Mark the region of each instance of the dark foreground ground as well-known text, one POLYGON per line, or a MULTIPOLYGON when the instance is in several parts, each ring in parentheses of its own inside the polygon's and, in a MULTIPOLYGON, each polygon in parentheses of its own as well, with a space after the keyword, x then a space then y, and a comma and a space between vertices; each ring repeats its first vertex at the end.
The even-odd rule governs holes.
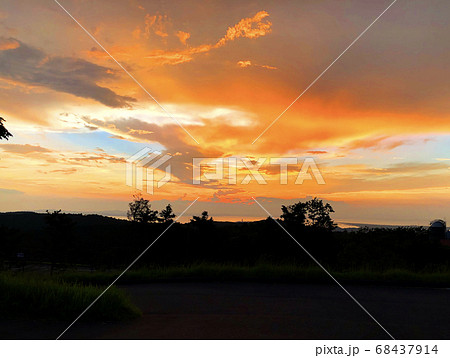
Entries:
MULTIPOLYGON (((159 283, 123 287, 131 296, 136 305, 143 311, 143 317, 128 323, 90 323, 78 322, 64 335, 64 339, 290 339, 388 339, 388 335, 338 287, 333 285, 236 283, 159 283)), ((348 291, 397 339, 450 339, 450 289, 349 286, 348 291)), ((0 339, 55 339, 71 322, 64 323, 18 320, 0 321, 0 339)))

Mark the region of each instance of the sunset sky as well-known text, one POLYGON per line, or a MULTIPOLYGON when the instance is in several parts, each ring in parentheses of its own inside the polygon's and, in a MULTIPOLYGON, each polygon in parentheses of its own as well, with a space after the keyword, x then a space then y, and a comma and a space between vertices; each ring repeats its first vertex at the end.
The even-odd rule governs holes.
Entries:
POLYGON ((292 103, 392 1, 379 0, 331 1, 153 1, 59 0, 60 4, 153 96, 153 100, 54 0, 0 0, 0 115, 14 137, 0 141, 0 211, 63 209, 67 211, 124 216, 135 189, 125 184, 126 159, 145 147, 172 155, 172 181, 146 196, 157 210, 170 201, 178 214, 196 198, 200 197, 186 215, 196 215, 205 210, 218 219, 257 218, 268 216, 250 198, 255 197, 275 216, 279 216, 281 205, 317 196, 333 204, 336 221, 393 224, 427 224, 431 219, 450 217, 450 2, 445 0, 399 0, 253 145, 260 133, 292 103), (192 158, 233 157, 238 155, 252 159, 278 157, 314 158, 326 183, 321 186, 311 179, 298 186, 294 182, 301 165, 290 165, 288 185, 280 185, 277 166, 262 165, 267 184, 261 185, 252 180, 246 185, 239 183, 249 172, 238 167, 238 185, 219 180, 192 185, 192 158), (155 98, 173 117, 162 111, 155 98))

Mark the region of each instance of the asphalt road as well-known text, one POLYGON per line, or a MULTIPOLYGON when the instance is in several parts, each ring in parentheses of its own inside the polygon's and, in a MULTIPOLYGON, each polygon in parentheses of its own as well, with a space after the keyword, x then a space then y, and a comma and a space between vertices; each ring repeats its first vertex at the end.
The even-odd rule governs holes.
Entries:
MULTIPOLYGON (((78 322, 64 335, 64 339, 271 339, 386 339, 390 337, 370 317, 337 286, 331 285, 240 283, 160 283, 154 284, 123 286, 143 313, 142 318, 126 323, 88 323, 78 322)), ((397 339, 450 339, 450 289, 349 286, 348 291, 397 339)), ((46 323, 38 321, 10 321, 0 323, 0 338, 55 339, 70 323, 46 323)))

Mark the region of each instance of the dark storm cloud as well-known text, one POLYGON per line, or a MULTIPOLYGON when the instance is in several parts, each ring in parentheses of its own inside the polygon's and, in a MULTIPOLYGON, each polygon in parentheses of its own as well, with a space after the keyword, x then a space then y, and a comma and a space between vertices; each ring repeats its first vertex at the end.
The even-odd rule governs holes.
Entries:
POLYGON ((106 67, 100 66, 82 59, 69 57, 57 57, 48 56, 41 50, 25 44, 16 39, 11 38, 9 39, 0 38, 4 42, 20 44, 19 46, 0 51, 0 77, 5 78, 32 85, 43 86, 59 92, 69 93, 79 97, 93 99, 110 107, 124 107, 129 106, 129 102, 135 101, 135 99, 125 96, 121 96, 109 89, 96 84, 97 81, 115 78, 111 70, 106 67))

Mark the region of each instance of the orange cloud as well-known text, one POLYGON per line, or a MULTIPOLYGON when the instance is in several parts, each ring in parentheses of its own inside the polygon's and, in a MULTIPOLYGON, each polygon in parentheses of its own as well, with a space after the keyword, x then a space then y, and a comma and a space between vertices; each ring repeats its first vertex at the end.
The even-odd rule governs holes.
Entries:
POLYGON ((277 67, 266 65, 259 65, 260 67, 272 70, 274 70, 278 69, 277 67))
MULTIPOLYGON (((247 38, 252 39, 264 36, 271 32, 271 22, 267 21, 263 21, 269 14, 265 11, 260 11, 252 17, 241 19, 234 27, 229 27, 225 35, 214 44, 203 44, 178 50, 154 49, 149 51, 146 44, 132 43, 134 44, 115 45, 109 46, 108 51, 115 57, 122 61, 129 61, 133 58, 150 60, 152 65, 156 66, 169 65, 175 65, 192 61, 195 55, 208 53, 210 51, 224 46, 227 42, 232 41, 238 38, 247 38)), ((164 39, 168 38, 170 34, 174 34, 183 45, 187 45, 187 40, 191 38, 190 32, 180 31, 174 32, 170 31, 172 24, 167 15, 162 15, 158 14, 154 15, 147 14, 144 23, 144 28, 138 26, 131 32, 132 36, 135 40, 139 40, 143 37, 148 39, 152 33, 164 39)), ((83 52, 89 57, 101 60, 109 60, 109 55, 102 50, 92 46, 92 50, 83 52)), ((276 67, 265 65, 254 65, 268 69, 276 69, 276 67)), ((138 67, 143 66, 138 60, 138 67)))
POLYGON ((176 35, 179 39, 182 44, 186 45, 186 41, 190 38, 190 33, 182 31, 178 31, 176 35))
MULTIPOLYGON (((193 59, 193 55, 209 52, 210 50, 219 48, 225 45, 227 42, 232 41, 240 37, 254 39, 265 35, 271 32, 271 22, 267 21, 265 22, 261 21, 269 15, 266 11, 260 11, 257 14, 250 18, 244 18, 237 24, 232 27, 229 27, 225 36, 220 39, 215 45, 205 44, 179 51, 172 51, 156 50, 144 57, 152 60, 154 65, 163 65, 167 64, 174 65, 192 61, 193 59)), ((163 25, 157 25, 159 22, 168 21, 165 15, 162 19, 160 14, 156 20, 152 16, 150 20, 146 19, 146 24, 150 23, 152 28, 155 26, 159 27, 163 25)), ((191 34, 185 32, 179 31, 177 35, 181 42, 184 44, 191 34)), ((275 69, 274 67, 268 66, 259 66, 270 69, 275 69)))
POLYGON ((252 65, 251 61, 248 60, 244 61, 240 60, 242 61, 239 61, 238 60, 237 65, 242 68, 248 67, 252 65))
POLYGON ((262 20, 269 16, 269 13, 265 11, 261 11, 250 18, 245 18, 241 20, 235 25, 233 27, 229 27, 225 36, 217 42, 215 46, 216 48, 225 45, 226 42, 234 40, 240 37, 250 38, 251 39, 260 37, 265 35, 271 32, 271 27, 272 23, 269 21, 263 22, 262 20))
POLYGON ((147 38, 149 37, 152 32, 158 36, 162 37, 166 37, 168 36, 167 29, 166 29, 170 24, 170 20, 169 20, 167 15, 159 15, 161 14, 153 15, 147 14, 145 18, 145 33, 147 38))
POLYGON ((307 151, 308 154, 313 154, 315 155, 320 154, 324 154, 328 153, 327 151, 317 150, 310 150, 312 151, 307 151))
POLYGON ((259 67, 272 70, 278 69, 277 67, 265 65, 253 64, 252 61, 248 60, 240 60, 242 61, 238 61, 237 64, 239 67, 244 68, 248 67, 253 66, 259 67))
POLYGON ((7 50, 15 49, 19 47, 20 46, 19 42, 14 39, 10 38, 8 38, 0 37, 0 51, 7 50))

